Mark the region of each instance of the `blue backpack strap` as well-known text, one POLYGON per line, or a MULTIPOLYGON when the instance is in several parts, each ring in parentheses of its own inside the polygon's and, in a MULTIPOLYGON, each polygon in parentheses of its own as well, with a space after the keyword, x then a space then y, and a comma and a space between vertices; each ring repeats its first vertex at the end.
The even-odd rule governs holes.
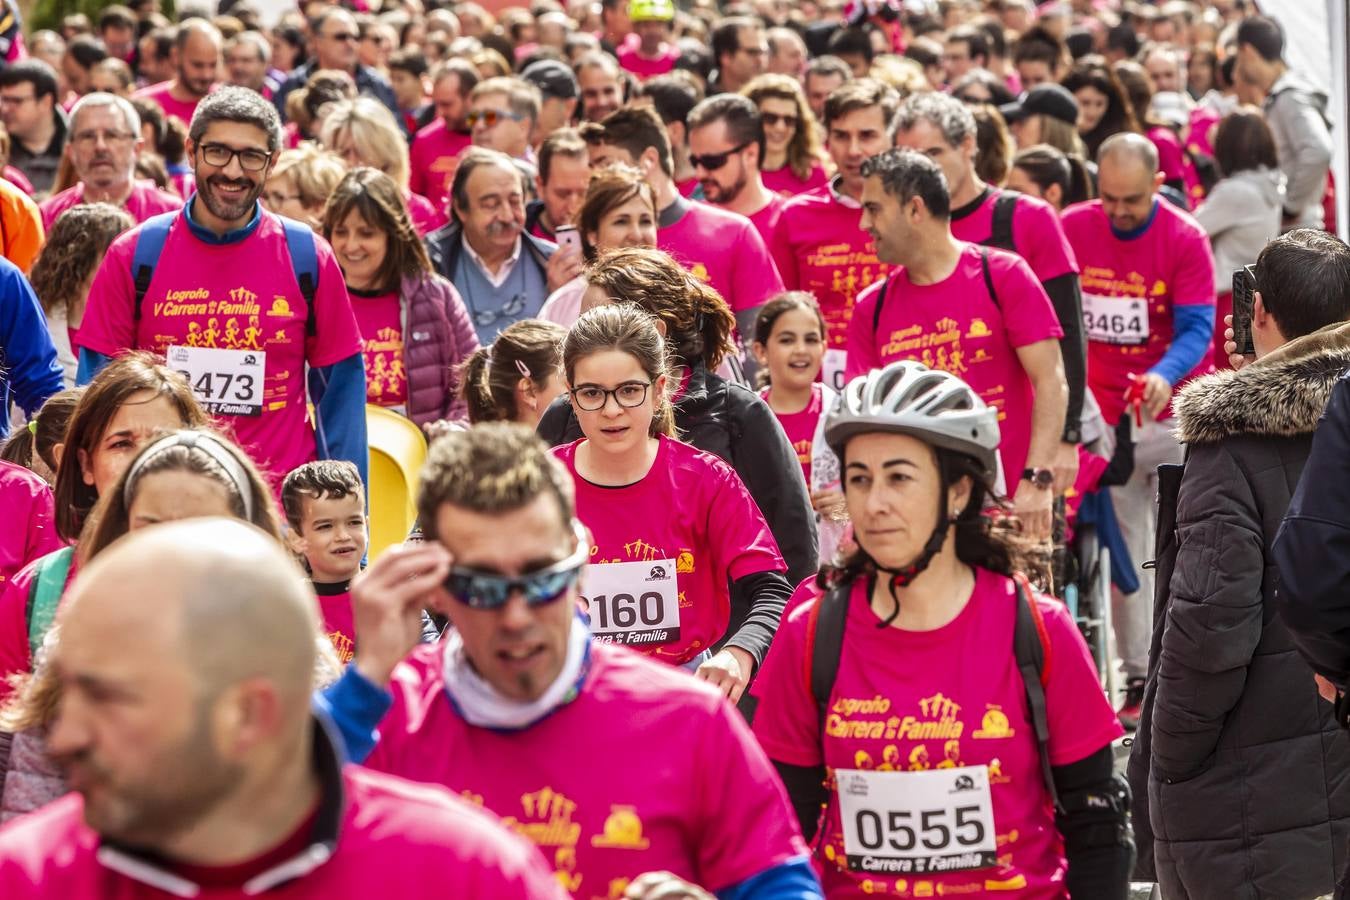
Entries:
POLYGON ((66 547, 42 557, 36 564, 34 579, 30 586, 26 613, 30 658, 34 663, 55 617, 60 599, 64 591, 73 558, 74 547, 66 547))
POLYGON ((316 319, 315 302, 318 278, 318 261, 313 232, 307 225, 285 217, 279 217, 284 230, 294 272, 307 307, 306 328, 306 335, 312 338, 316 333, 316 319))
POLYGON ((174 220, 180 215, 182 211, 173 211, 156 215, 146 220, 138 233, 133 253, 131 269, 134 281, 135 297, 133 308, 133 321, 138 323, 141 318, 143 300, 147 293, 154 273, 155 266, 162 252, 174 220))

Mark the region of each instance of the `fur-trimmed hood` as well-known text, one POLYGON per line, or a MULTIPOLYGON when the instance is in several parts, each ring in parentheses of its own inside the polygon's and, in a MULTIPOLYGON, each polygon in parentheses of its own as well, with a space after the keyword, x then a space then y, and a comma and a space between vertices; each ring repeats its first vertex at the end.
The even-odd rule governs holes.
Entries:
POLYGON ((1178 423, 1177 438, 1184 443, 1213 443, 1228 437, 1245 434, 1290 437, 1313 432, 1327 404, 1336 381, 1350 369, 1350 325, 1338 324, 1294 340, 1238 371, 1223 371, 1195 380, 1180 391, 1174 407, 1178 423))

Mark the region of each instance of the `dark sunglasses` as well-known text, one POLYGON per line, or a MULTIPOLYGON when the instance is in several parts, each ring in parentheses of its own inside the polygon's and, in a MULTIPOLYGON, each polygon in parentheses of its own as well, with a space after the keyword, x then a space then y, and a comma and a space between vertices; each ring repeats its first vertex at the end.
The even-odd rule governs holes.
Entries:
POLYGON ((577 582, 582 568, 589 558, 590 548, 582 528, 576 525, 577 548, 569 557, 544 569, 518 576, 509 576, 462 567, 452 567, 444 582, 444 587, 457 601, 473 609, 494 610, 503 607, 513 593, 519 591, 529 606, 540 606, 556 601, 577 582))
POLYGON ((753 141, 748 141, 726 152, 690 156, 690 160, 693 165, 709 171, 719 170, 727 163, 730 157, 748 147, 753 141))
POLYGON ((790 127, 795 128, 799 121, 799 117, 795 115, 783 115, 765 112, 760 114, 764 125, 771 127, 775 127, 781 124, 790 127))

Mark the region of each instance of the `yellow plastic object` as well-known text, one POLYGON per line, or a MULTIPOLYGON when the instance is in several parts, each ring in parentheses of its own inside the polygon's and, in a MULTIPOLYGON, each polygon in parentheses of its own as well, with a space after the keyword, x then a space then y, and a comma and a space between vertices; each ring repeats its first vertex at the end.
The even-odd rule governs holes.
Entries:
POLYGON ((427 454, 427 443, 419 427, 403 416, 384 408, 367 404, 366 413, 369 446, 370 530, 369 559, 374 560, 386 548, 403 542, 416 520, 416 492, 419 474, 427 454))

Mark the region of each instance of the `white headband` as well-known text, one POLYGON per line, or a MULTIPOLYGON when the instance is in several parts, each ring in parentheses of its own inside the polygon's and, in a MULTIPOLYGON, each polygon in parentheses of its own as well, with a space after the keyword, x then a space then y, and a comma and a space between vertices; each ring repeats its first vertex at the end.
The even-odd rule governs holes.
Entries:
POLYGON ((129 509, 132 499, 132 490, 140 472, 152 458, 175 447, 183 447, 202 451, 223 470, 232 482, 244 508, 244 518, 251 522, 253 517, 252 481, 232 453, 224 447, 216 437, 206 432, 187 430, 181 430, 166 436, 148 446, 139 456, 128 471, 124 484, 123 502, 129 509))

